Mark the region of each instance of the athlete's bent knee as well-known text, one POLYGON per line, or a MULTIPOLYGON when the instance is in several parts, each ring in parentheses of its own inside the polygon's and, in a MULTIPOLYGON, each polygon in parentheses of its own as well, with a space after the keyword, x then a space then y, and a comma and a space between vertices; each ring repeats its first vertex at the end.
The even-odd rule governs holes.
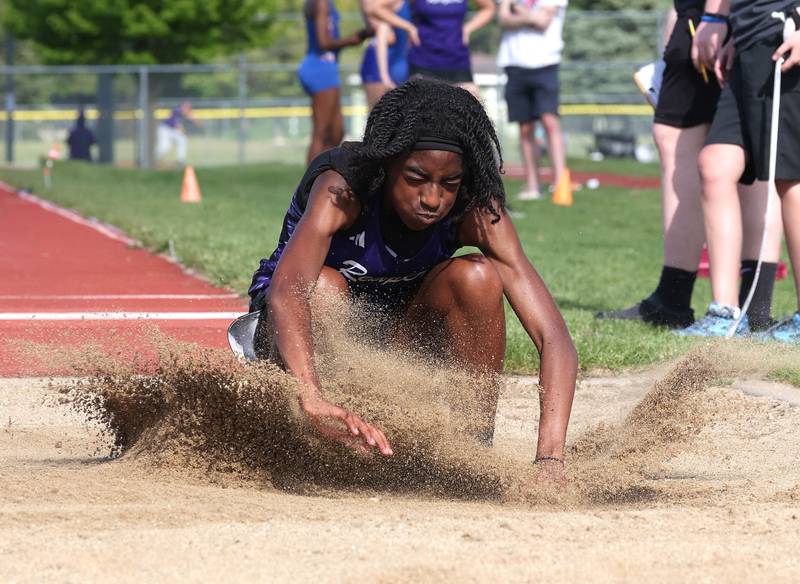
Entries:
POLYGON ((496 269, 486 257, 480 254, 469 254, 455 259, 456 264, 452 274, 451 284, 454 288, 454 292, 460 296, 474 296, 484 302, 501 297, 503 288, 501 279, 496 269))
POLYGON ((317 280, 316 291, 326 293, 333 292, 337 292, 345 295, 349 295, 349 289, 346 281, 342 274, 336 270, 324 265, 317 280))

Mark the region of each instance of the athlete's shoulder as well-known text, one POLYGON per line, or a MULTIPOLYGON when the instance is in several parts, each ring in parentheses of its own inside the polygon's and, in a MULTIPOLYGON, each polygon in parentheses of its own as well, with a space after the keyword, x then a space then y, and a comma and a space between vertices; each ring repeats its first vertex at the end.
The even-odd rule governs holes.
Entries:
POLYGON ((319 174, 314 182, 309 195, 308 205, 312 206, 325 214, 324 208, 342 216, 342 222, 338 229, 347 229, 352 226, 360 215, 362 207, 360 200, 344 177, 333 169, 330 168, 319 174))
POLYGON ((493 212, 483 207, 474 207, 466 212, 460 219, 457 227, 459 243, 463 246, 473 246, 481 248, 499 240, 504 240, 516 232, 513 222, 505 209, 497 209, 493 212))

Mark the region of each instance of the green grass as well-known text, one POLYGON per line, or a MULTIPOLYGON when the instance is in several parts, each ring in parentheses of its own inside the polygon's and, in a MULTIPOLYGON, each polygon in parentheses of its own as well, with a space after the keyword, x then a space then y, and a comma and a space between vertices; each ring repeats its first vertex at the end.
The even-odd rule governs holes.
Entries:
POLYGON ((767 377, 772 380, 790 384, 796 387, 800 388, 800 367, 790 368, 792 367, 787 367, 774 370, 767 377))
MULTIPOLYGON (((604 187, 576 192, 574 206, 566 208, 543 202, 513 203, 513 210, 525 215, 514 220, 527 252, 559 304, 578 348, 582 368, 618 370, 665 360, 687 350, 692 342, 643 324, 597 321, 592 316, 597 310, 626 307, 649 294, 657 282, 662 262, 659 193, 654 190, 631 190, 604 187)), ((0 169, 0 180, 28 189, 58 203, 117 226, 152 249, 162 252, 172 239, 175 252, 182 262, 205 273, 212 281, 244 293, 259 259, 272 251, 291 194, 304 168, 298 165, 260 165, 198 169, 197 174, 204 198, 201 205, 186 205, 179 202, 181 175, 177 170, 152 172, 63 163, 54 168, 52 189, 44 193, 39 171, 0 169)), ((536 367, 535 349, 510 310, 507 367, 509 371, 530 371, 536 367)), ((776 283, 774 313, 780 315, 793 311, 794 292, 789 280, 776 283)), ((586 162, 571 162, 572 168, 596 168, 598 172, 627 171, 626 162, 586 162)), ((710 297, 708 281, 699 279, 694 298, 695 312, 702 315, 710 297)), ((655 165, 638 165, 637 174, 657 174, 655 165)), ((521 189, 520 181, 507 181, 510 194, 521 189)))

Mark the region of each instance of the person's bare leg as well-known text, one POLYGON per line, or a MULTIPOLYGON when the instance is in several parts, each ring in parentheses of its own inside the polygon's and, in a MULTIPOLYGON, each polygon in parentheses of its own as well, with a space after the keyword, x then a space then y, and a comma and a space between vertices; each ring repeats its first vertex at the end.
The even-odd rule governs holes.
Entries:
POLYGON ((789 181, 776 181, 777 190, 781 198, 784 230, 795 282, 795 289, 798 296, 798 311, 800 311, 800 183, 789 181))
MULTIPOLYGON (((743 230, 742 260, 758 260, 760 251, 764 224, 764 215, 766 208, 768 188, 766 182, 758 181, 752 185, 739 185, 738 189, 742 214, 743 230)), ((783 230, 780 198, 775 195, 776 199, 772 201, 769 217, 767 221, 767 238, 765 245, 763 261, 774 263, 779 262, 783 230)))
POLYGON ((371 109, 384 94, 389 90, 388 86, 381 83, 365 83, 364 88, 366 95, 368 108, 371 109))
POLYGON ((540 188, 540 183, 538 173, 538 146, 535 141, 535 121, 519 122, 520 138, 520 148, 522 161, 526 182, 526 190, 532 192, 539 192, 540 188))
POLYGON ((708 125, 702 125, 689 128, 677 128, 661 124, 654 124, 653 134, 659 154, 661 164, 663 240, 664 266, 676 268, 689 272, 696 272, 705 239, 702 202, 702 190, 697 161, 708 131, 708 125))
POLYGON ((703 218, 701 181, 697 161, 708 131, 708 125, 680 128, 656 123, 653 128, 653 138, 658 149, 661 168, 661 184, 663 247, 663 267, 656 287, 652 294, 632 307, 621 310, 599 312, 597 318, 637 320, 681 328, 688 326, 695 320, 691 306, 691 298, 702 248, 705 238, 703 218))
POLYGON ((444 331, 448 360, 488 379, 478 398, 481 410, 479 437, 487 443, 491 443, 499 389, 499 376, 503 368, 506 338, 502 283, 495 269, 485 257, 479 254, 470 254, 442 262, 426 276, 418 292, 406 310, 402 326, 401 338, 411 342, 439 337, 444 331))
POLYGON ((727 144, 713 144, 703 148, 700 155, 699 164, 703 188, 703 210, 706 238, 708 248, 713 302, 731 306, 738 306, 738 288, 742 243, 742 217, 738 198, 737 183, 745 167, 744 151, 738 146, 727 144))
POLYGON ((553 186, 557 185, 562 174, 566 164, 565 157, 565 149, 563 135, 560 123, 560 119, 557 114, 547 113, 542 115, 541 121, 547 136, 547 144, 549 156, 553 170, 553 186))
POLYGON ((332 88, 318 92, 312 96, 312 135, 307 156, 307 163, 311 162, 320 153, 337 145, 341 142, 343 125, 340 101, 340 88, 332 88))

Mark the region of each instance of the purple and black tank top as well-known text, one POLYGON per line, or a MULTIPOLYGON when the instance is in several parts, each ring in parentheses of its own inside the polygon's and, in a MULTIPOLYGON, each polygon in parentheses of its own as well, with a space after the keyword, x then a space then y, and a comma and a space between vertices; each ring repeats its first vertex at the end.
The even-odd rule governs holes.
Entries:
MULTIPOLYGON (((354 296, 383 304, 404 298, 417 289, 425 275, 437 264, 451 257, 460 246, 457 241, 457 226, 450 216, 432 226, 427 240, 413 256, 404 259, 386 245, 381 229, 382 196, 378 194, 366 202, 361 214, 352 227, 333 236, 324 264, 342 274, 354 296)), ((350 155, 346 145, 323 152, 310 165, 294 194, 284 219, 277 246, 269 258, 263 258, 253 277, 249 292, 251 299, 263 298, 271 283, 271 279, 283 252, 306 208, 314 180, 325 171, 332 169, 347 177, 350 155)))

